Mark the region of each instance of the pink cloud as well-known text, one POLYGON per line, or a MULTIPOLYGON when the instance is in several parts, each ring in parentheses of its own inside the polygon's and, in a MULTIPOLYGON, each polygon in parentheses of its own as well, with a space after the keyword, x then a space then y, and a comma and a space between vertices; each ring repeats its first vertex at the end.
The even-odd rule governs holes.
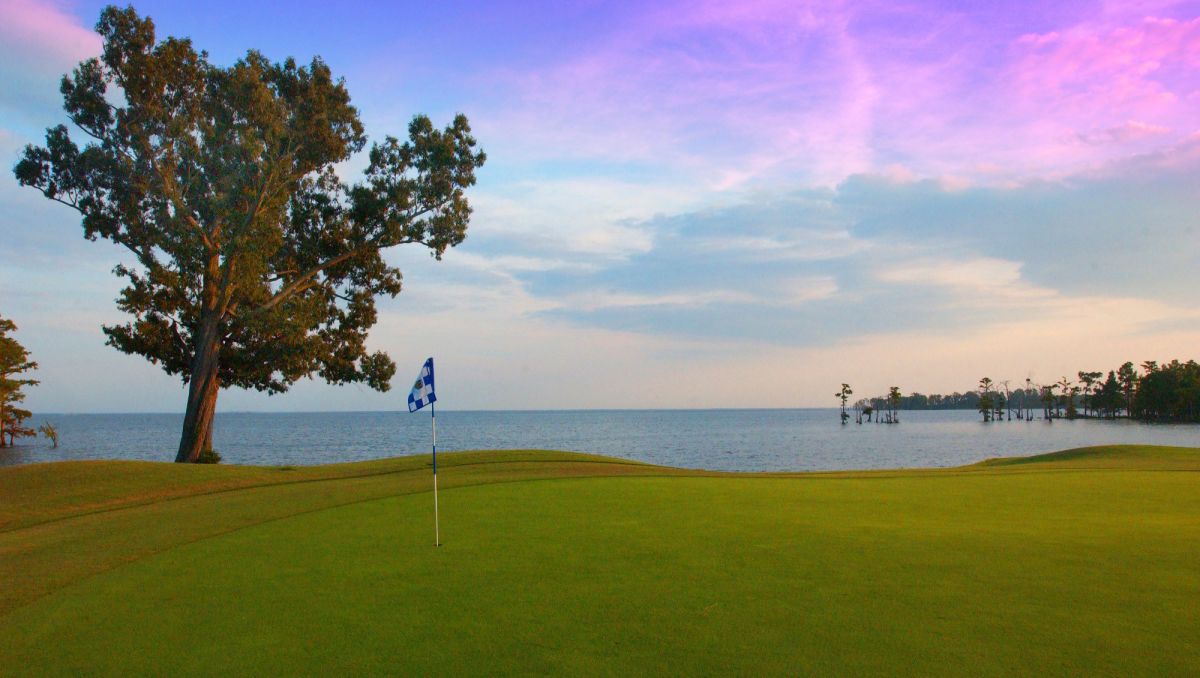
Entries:
POLYGON ((1120 156, 1171 147, 1200 126, 1194 100, 1200 90, 1200 18, 1146 19, 1127 12, 1095 12, 1083 23, 1054 26, 1051 20, 1081 14, 1067 11, 1042 21, 1055 29, 1022 35, 1012 24, 999 27, 988 12, 922 4, 800 3, 767 1, 744 3, 696 2, 629 15, 616 29, 582 42, 561 60, 523 71, 488 74, 504 99, 484 125, 489 136, 521 143, 512 149, 526 159, 564 158, 650 165, 663 169, 656 176, 693 185, 698 192, 743 190, 797 183, 835 184, 847 175, 901 163, 920 177, 956 175, 966 181, 1005 182, 1027 176, 1055 177, 1098 166, 1120 156))
POLYGON ((995 111, 984 113, 978 131, 990 132, 1010 148, 991 146, 995 161, 1007 161, 1035 174, 1056 175, 1092 168, 1131 153, 1148 153, 1177 144, 1200 123, 1188 96, 1200 86, 1200 19, 1129 18, 1127 14, 1120 16, 1102 15, 1086 23, 1018 37, 1005 53, 1006 64, 997 70, 992 94, 995 111))
POLYGON ((801 157, 808 176, 837 177, 869 167, 873 109, 879 93, 845 18, 839 10, 715 3, 672 12, 652 12, 631 21, 626 30, 582 46, 568 60, 529 72, 503 74, 511 96, 505 109, 492 122, 496 128, 524 141, 523 152, 591 154, 611 161, 669 162, 707 188, 724 189, 785 164, 796 168, 801 157))
POLYGON ((1018 56, 1013 68, 1014 88, 1023 98, 1078 113, 1107 113, 1142 119, 1167 113, 1200 82, 1196 69, 1200 68, 1200 18, 1187 21, 1147 18, 1134 25, 1097 29, 1082 27, 1062 32, 1023 36, 1017 43, 1018 56))
POLYGON ((14 110, 27 119, 44 125, 59 109, 61 99, 58 91, 59 79, 80 61, 100 53, 101 41, 98 35, 81 24, 79 19, 56 4, 35 2, 28 0, 0 0, 0 16, 5 17, 0 24, 0 83, 0 107, 14 110))
POLYGON ((1095 145, 1110 144, 1119 144, 1171 133, 1171 129, 1164 126, 1151 124, 1134 120, 1122 124, 1106 128, 1076 133, 1075 138, 1082 143, 1095 145))
POLYGON ((59 63, 73 63, 99 53, 101 42, 99 36, 90 29, 82 25, 77 17, 66 11, 60 4, 30 0, 0 0, 0 13, 6 18, 0 24, 0 37, 5 45, 4 55, 9 58, 15 58, 20 50, 29 50, 42 59, 49 59, 59 63))

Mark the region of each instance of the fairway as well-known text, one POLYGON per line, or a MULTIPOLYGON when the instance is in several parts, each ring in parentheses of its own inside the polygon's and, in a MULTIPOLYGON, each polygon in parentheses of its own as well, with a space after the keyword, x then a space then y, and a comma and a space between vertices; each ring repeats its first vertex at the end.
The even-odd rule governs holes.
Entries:
POLYGON ((352 674, 629 674, 1182 675, 1200 672, 1200 452, 1192 448, 1096 448, 945 470, 776 475, 707 474, 566 453, 513 452, 448 454, 440 470, 443 547, 434 549, 428 456, 292 470, 123 463, 69 463, 0 469, 0 579, 0 671, 3 675, 352 674))

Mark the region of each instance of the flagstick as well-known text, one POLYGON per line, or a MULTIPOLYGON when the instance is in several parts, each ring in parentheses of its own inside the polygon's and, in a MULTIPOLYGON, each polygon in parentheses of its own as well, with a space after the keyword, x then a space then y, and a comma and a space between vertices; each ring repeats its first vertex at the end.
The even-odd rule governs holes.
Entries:
POLYGON ((437 434, 435 405, 431 402, 432 440, 432 452, 433 482, 435 505, 435 546, 440 546, 440 531, 438 515, 437 467, 436 458, 436 444, 437 434))

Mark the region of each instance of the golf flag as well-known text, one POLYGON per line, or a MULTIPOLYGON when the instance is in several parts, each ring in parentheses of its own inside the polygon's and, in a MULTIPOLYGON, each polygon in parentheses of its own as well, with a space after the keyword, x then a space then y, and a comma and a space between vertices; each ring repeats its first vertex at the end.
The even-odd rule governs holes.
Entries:
POLYGON ((437 435, 435 403, 437 399, 435 394, 433 357, 429 357, 425 362, 415 382, 408 398, 408 407, 410 413, 416 412, 429 404, 431 412, 432 436, 432 458, 435 530, 435 546, 440 546, 440 529, 438 517, 437 466, 437 435))
POLYGON ((408 406, 410 413, 415 412, 426 406, 436 402, 436 397, 434 383, 434 373, 433 358, 429 357, 424 364, 408 398, 408 406))

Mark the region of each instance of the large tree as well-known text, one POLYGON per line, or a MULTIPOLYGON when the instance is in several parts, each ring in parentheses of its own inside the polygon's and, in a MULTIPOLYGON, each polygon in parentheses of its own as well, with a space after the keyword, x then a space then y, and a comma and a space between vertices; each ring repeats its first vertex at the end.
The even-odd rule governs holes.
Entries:
POLYGON ((381 250, 403 244, 425 245, 437 258, 464 239, 471 211, 464 193, 485 159, 461 114, 445 129, 436 129, 424 115, 412 119, 406 142, 390 137, 371 147, 363 182, 347 186, 334 168, 367 145, 363 127, 343 82, 317 57, 306 66, 289 59, 276 64, 254 50, 228 68, 215 65, 187 39, 156 40, 153 22, 130 9, 107 7, 96 25, 104 44, 102 56, 82 62, 60 85, 68 118, 88 139, 81 149, 64 124, 48 129, 45 147, 28 146, 14 171, 19 181, 80 212, 86 238, 106 238, 128 249, 134 262, 114 270, 128 281, 116 304, 133 319, 104 329, 109 344, 124 352, 143 356, 188 383, 188 397, 177 461, 193 461, 212 444, 212 423, 219 389, 234 386, 278 394, 300 378, 318 375, 333 384, 363 382, 385 391, 396 367, 385 353, 366 351, 367 330, 376 322, 375 295, 400 293, 402 272, 386 262, 381 250))
POLYGON ((23 425, 24 420, 31 416, 31 412, 16 406, 26 398, 22 387, 38 384, 36 380, 21 377, 22 374, 38 367, 37 363, 29 359, 29 351, 8 334, 18 329, 13 321, 0 317, 0 447, 5 447, 14 443, 17 437, 32 435, 33 431, 23 425))

